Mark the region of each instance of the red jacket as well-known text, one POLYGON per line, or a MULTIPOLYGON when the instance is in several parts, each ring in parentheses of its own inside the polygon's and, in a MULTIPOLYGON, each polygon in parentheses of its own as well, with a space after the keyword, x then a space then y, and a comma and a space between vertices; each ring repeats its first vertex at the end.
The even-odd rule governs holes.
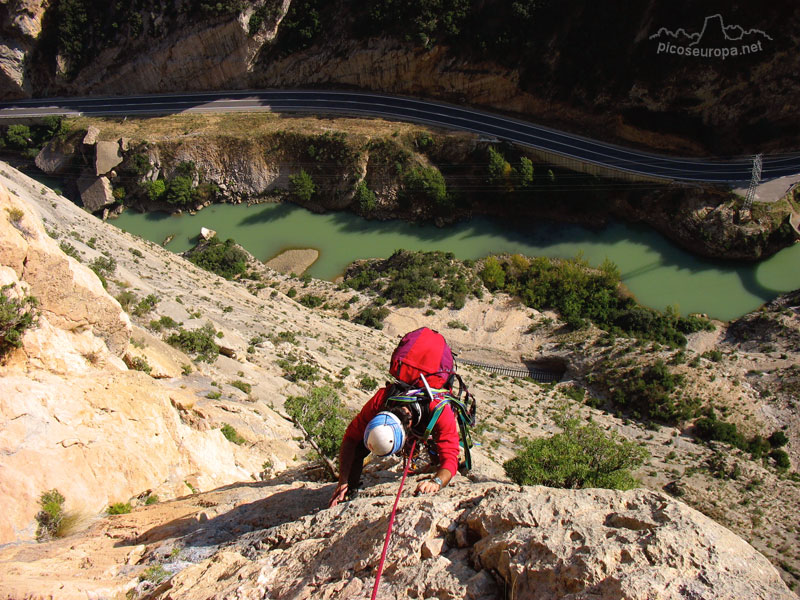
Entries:
MULTIPOLYGON (((432 437, 435 448, 439 455, 440 467, 448 470, 453 476, 457 473, 459 448, 459 436, 455 416, 451 407, 447 404, 433 428, 432 437)), ((367 425, 371 419, 384 409, 384 402, 392 386, 388 385, 380 390, 364 405, 359 413, 350 423, 344 435, 344 439, 356 443, 362 442, 367 425)), ((430 405, 431 411, 435 408, 437 401, 433 400, 430 405)))

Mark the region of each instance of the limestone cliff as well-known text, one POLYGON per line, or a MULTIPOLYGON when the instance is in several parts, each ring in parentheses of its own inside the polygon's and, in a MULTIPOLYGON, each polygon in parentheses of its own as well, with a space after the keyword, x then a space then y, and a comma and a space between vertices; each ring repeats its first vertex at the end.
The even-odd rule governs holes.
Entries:
POLYGON ((129 371, 120 357, 127 351, 132 329, 129 317, 104 289, 96 274, 60 249, 57 242, 46 233, 40 219, 28 202, 9 194, 5 187, 0 186, 0 284, 15 292, 23 292, 38 299, 38 321, 24 333, 20 349, 12 349, 0 366, 0 455, 0 501, 4 507, 4 517, 0 522, 0 543, 33 538, 39 495, 55 487, 67 498, 67 509, 75 513, 96 514, 110 504, 151 492, 166 498, 190 493, 187 481, 196 489, 207 489, 257 476, 268 454, 241 449, 229 442, 194 409, 198 398, 192 393, 160 385, 143 372, 129 371))

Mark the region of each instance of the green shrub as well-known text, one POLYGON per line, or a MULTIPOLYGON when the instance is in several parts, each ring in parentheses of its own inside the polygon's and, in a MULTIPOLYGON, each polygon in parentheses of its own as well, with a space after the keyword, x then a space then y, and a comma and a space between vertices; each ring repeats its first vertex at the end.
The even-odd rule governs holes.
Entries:
POLYGON ((453 201, 447 190, 446 183, 441 172, 436 167, 417 167, 406 171, 403 177, 403 187, 401 197, 407 202, 414 200, 420 200, 431 205, 438 212, 445 212, 453 207, 453 201))
POLYGON ((703 353, 700 357, 706 358, 713 362, 720 362, 723 357, 722 353, 718 350, 711 350, 703 353))
POLYGON ((490 255, 486 260, 482 269, 479 274, 484 284, 491 292, 499 289, 503 289, 505 285, 505 272, 496 257, 490 255))
POLYGON ((313 382, 317 379, 318 367, 310 364, 302 363, 293 364, 286 361, 279 361, 279 365, 285 370, 283 376, 288 380, 293 382, 304 381, 309 381, 313 382))
POLYGON ((480 293, 481 285, 477 277, 450 253, 438 252, 414 252, 403 250, 398 250, 385 260, 366 261, 348 268, 345 277, 345 284, 356 290, 371 289, 379 293, 381 297, 399 306, 419 306, 426 298, 435 297, 455 309, 462 308, 469 293, 477 297, 480 293))
POLYGON ((143 186, 148 199, 152 202, 157 202, 163 200, 166 194, 166 182, 161 179, 144 183, 143 186))
POLYGON ((322 305, 326 301, 322 297, 312 294, 307 294, 299 298, 298 302, 304 306, 311 308, 316 308, 322 305))
POLYGON ((789 441, 787 436, 783 431, 777 430, 769 436, 768 440, 772 448, 779 448, 785 446, 789 441))
POLYGON ((55 537, 59 537, 65 515, 63 506, 65 499, 63 495, 56 489, 51 490, 41 494, 39 502, 41 510, 36 514, 35 518, 37 522, 36 539, 41 541, 55 537))
POLYGON ((632 442, 622 439, 616 434, 607 434, 595 423, 582 424, 576 419, 567 419, 561 423, 563 431, 550 437, 525 442, 522 450, 512 459, 505 462, 503 466, 510 479, 521 485, 543 485, 551 487, 570 488, 594 487, 625 490, 636 487, 638 483, 628 470, 640 466, 648 456, 645 449, 632 442))
POLYGON ((772 448, 768 440, 758 434, 753 437, 747 443, 736 447, 740 447, 750 452, 751 456, 755 459, 761 458, 769 454, 772 448))
POLYGON ((305 170, 301 169, 299 173, 289 176, 289 187, 291 196, 295 199, 301 201, 306 202, 310 201, 316 191, 316 187, 311 176, 305 170))
POLYGON ((235 444, 240 445, 244 444, 247 440, 240 435, 235 429, 234 427, 229 424, 224 424, 221 428, 221 432, 227 440, 235 444))
POLYGON ((25 330, 33 326, 37 321, 37 313, 36 308, 39 302, 32 296, 24 296, 20 298, 13 297, 10 292, 14 287, 11 283, 0 287, 0 360, 13 348, 19 348, 22 344, 22 336, 25 330))
POLYGON ((741 448, 745 447, 746 441, 744 437, 738 430, 736 424, 723 421, 718 419, 713 414, 710 416, 702 417, 695 422, 694 427, 695 435, 702 440, 709 441, 713 440, 727 443, 733 446, 741 448))
POLYGON ((133 357, 130 361, 130 365, 129 365, 131 369, 144 372, 149 375, 153 369, 147 362, 144 358, 138 357, 133 357))
POLYGON ((233 381, 229 384, 247 394, 250 394, 252 390, 252 385, 248 383, 238 380, 233 381))
POLYGON ((179 348, 188 353, 195 354, 199 360, 211 363, 215 361, 219 353, 219 347, 214 341, 216 334, 214 327, 209 323, 199 329, 193 330, 186 330, 181 327, 178 332, 171 335, 166 339, 167 343, 179 348))
POLYGON ((67 255, 71 257, 80 262, 81 262, 81 257, 79 252, 71 243, 61 241, 59 244, 60 249, 67 255))
POLYGON ((346 428, 350 420, 350 416, 334 388, 330 386, 313 387, 306 396, 292 396, 287 399, 284 406, 288 414, 298 423, 302 426, 315 442, 324 456, 330 458, 336 458, 346 428))
POLYGON ((173 575, 161 565, 152 565, 145 570, 139 577, 140 581, 148 581, 157 585, 166 581, 173 575))
POLYGON ((377 200, 373 191, 368 188, 366 182, 362 180, 356 187, 355 199, 362 214, 369 215, 377 208, 377 200))
POLYGON ((107 288, 107 277, 114 273, 117 265, 115 259, 111 257, 100 256, 93 260, 89 265, 90 269, 98 276, 104 288, 107 288))
POLYGON ((619 269, 607 259, 596 269, 591 269, 586 261, 581 258, 566 260, 553 260, 543 257, 528 259, 520 255, 508 257, 496 257, 494 261, 486 260, 487 266, 479 273, 489 290, 498 289, 519 297, 526 305, 538 310, 556 309, 566 323, 575 328, 584 327, 587 320, 612 333, 652 340, 674 347, 686 345, 685 334, 704 329, 714 329, 710 322, 696 317, 682 318, 673 307, 662 313, 637 304, 632 298, 621 291, 619 269), (503 271, 501 276, 498 267, 503 271))
POLYGON ((111 515, 126 514, 131 512, 132 508, 130 503, 125 503, 119 502, 111 505, 106 510, 107 514, 111 515))
POLYGON ((151 505, 159 502, 159 497, 155 494, 149 494, 146 498, 144 504, 147 505, 151 505))
POLYGON ((149 294, 139 301, 136 305, 133 310, 133 314, 136 316, 142 317, 154 309, 159 300, 154 294, 149 294))
POLYGON ((366 307, 359 312, 353 319, 353 322, 367 326, 379 330, 383 328, 383 322, 389 314, 389 310, 385 307, 366 307))
POLYGON ((129 312, 130 307, 134 304, 136 300, 136 296, 133 292, 128 290, 125 290, 116 296, 116 300, 119 302, 123 310, 129 312))
POLYGON ((191 262, 204 269, 228 279, 232 279, 242 275, 246 272, 247 256, 246 252, 237 246, 234 240, 229 238, 223 243, 214 236, 203 249, 191 252, 188 257, 191 262))
POLYGON ((673 424, 677 424, 692 419, 699 414, 700 402, 696 399, 678 395, 678 391, 685 383, 685 377, 672 372, 663 360, 659 360, 643 369, 636 367, 621 375, 615 375, 612 369, 603 374, 606 385, 612 390, 611 399, 615 406, 630 411, 633 417, 673 424))
POLYGON ((23 150, 27 148, 32 144, 31 131, 27 125, 15 124, 8 127, 5 134, 5 142, 12 148, 18 150, 23 150))
POLYGON ((6 210, 8 214, 8 218, 11 223, 15 225, 19 225, 21 221, 24 216, 24 212, 18 208, 15 207, 11 208, 7 208, 6 210))
POLYGON ((159 332, 164 329, 174 329, 180 326, 181 324, 177 322, 169 316, 164 315, 157 320, 151 320, 149 325, 151 329, 159 332))
POLYGON ((378 386, 378 381, 374 378, 368 375, 363 375, 360 380, 358 384, 359 388, 365 391, 370 391, 376 389, 378 386))
POLYGON ((788 454, 785 450, 781 449, 774 449, 769 453, 769 457, 775 461, 777 467, 781 470, 786 470, 791 467, 790 459, 788 454))

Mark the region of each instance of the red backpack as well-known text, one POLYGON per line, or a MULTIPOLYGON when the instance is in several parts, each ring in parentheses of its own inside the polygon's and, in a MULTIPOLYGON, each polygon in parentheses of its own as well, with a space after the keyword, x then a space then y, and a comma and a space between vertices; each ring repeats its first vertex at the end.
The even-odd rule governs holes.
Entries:
POLYGON ((422 387, 423 383, 420 374, 424 374, 429 386, 437 388, 445 387, 454 371, 454 361, 452 351, 442 335, 428 328, 423 327, 405 335, 393 353, 390 362, 390 373, 399 380, 412 386, 422 387))
POLYGON ((434 426, 445 407, 449 405, 455 414, 459 430, 460 442, 465 452, 465 467, 468 471, 472 465, 470 449, 473 445, 469 429, 476 421, 476 402, 461 378, 455 371, 453 353, 442 335, 428 328, 423 327, 405 335, 393 353, 390 362, 390 373, 403 384, 400 389, 393 389, 386 401, 387 405, 400 403, 405 404, 414 412, 414 405, 422 417, 421 430, 417 433, 424 443, 431 434, 434 426), (431 414, 429 408, 431 400, 436 400, 436 405, 431 414), (453 388, 456 380, 459 385, 457 394, 453 388))

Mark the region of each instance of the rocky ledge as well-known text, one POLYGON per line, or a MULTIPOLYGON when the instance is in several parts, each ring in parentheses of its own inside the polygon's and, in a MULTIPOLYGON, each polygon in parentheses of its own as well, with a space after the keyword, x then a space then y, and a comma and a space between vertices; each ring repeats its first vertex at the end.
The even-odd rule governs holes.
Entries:
MULTIPOLYGON (((794 598, 770 563, 743 540, 693 509, 663 494, 650 491, 570 490, 516 486, 495 481, 472 482, 462 477, 435 496, 412 497, 413 481, 402 494, 380 590, 381 598, 552 599, 556 598, 641 599, 794 598)), ((372 473, 374 486, 366 488, 359 498, 331 509, 323 509, 333 487, 290 474, 269 482, 242 484, 141 509, 104 520, 77 537, 30 548, 6 548, 0 555, 7 575, 0 590, 13 597, 53 594, 61 598, 122 595, 175 600, 185 598, 353 599, 370 597, 398 482, 386 470, 372 473)))

